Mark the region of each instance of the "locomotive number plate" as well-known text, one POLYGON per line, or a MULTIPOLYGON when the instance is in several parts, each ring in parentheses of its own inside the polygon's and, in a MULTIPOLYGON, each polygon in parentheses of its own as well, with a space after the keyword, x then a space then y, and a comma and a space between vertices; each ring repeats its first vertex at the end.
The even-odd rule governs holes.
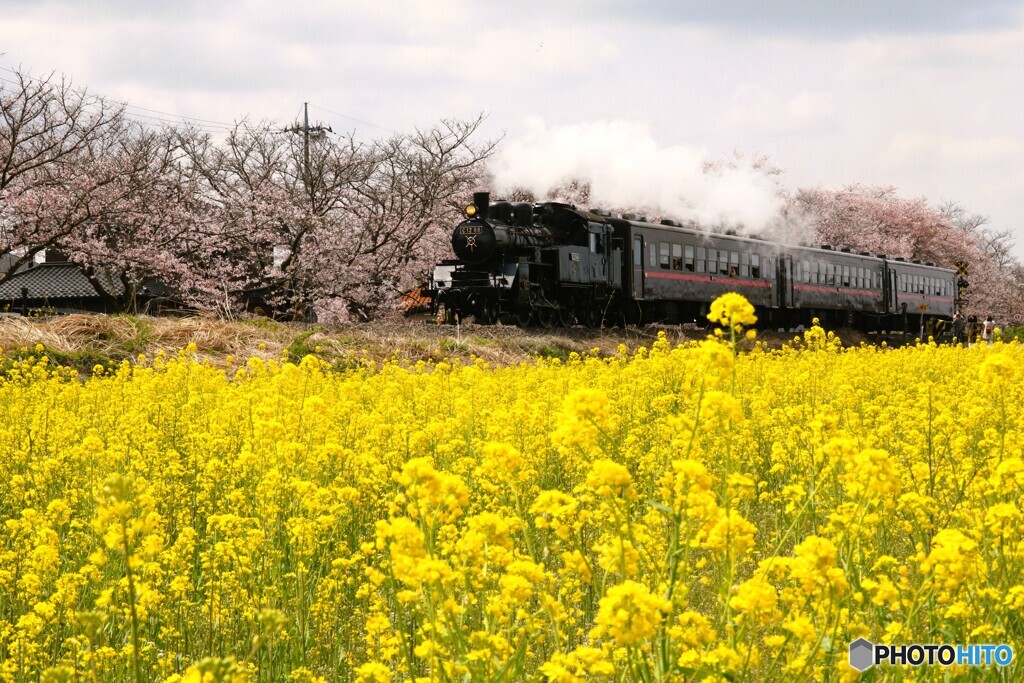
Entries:
POLYGON ((460 235, 482 235, 482 226, 463 226, 459 228, 460 235))

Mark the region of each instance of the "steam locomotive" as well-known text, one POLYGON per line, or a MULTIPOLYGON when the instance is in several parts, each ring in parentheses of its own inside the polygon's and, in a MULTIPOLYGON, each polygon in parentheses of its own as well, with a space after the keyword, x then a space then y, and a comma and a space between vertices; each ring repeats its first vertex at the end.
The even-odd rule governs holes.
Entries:
POLYGON ((711 301, 727 291, 739 292, 755 305, 761 322, 770 326, 791 327, 819 318, 827 325, 865 330, 906 330, 952 317, 956 292, 955 272, 929 263, 826 246, 783 244, 741 235, 710 233, 669 219, 655 223, 633 213, 617 217, 600 210, 585 211, 564 203, 490 202, 489 193, 479 191, 451 236, 455 258, 439 262, 425 291, 435 313, 450 323, 472 316, 479 323, 509 322, 523 326, 609 325, 704 322, 711 301))

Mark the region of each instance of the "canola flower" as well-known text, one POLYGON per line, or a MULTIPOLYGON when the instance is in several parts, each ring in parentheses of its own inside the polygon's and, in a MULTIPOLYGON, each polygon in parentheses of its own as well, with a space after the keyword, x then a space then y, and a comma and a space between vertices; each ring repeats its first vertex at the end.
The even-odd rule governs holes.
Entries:
MULTIPOLYGON (((394 361, 338 370, 308 355, 300 364, 253 359, 228 371, 194 360, 194 348, 98 370, 86 381, 50 363, 42 346, 1 360, 0 411, 0 681, 302 681, 530 681, 853 680, 845 645, 859 636, 877 642, 1011 643, 1019 653, 1024 629, 1024 432, 1022 426, 1024 347, 1003 342, 971 349, 923 344, 901 349, 849 347, 817 325, 783 349, 736 354, 735 341, 754 320, 754 309, 737 294, 714 303, 710 317, 729 333, 674 348, 662 337, 650 348, 493 368, 484 363, 394 361)), ((891 672, 909 680, 939 680, 967 672, 937 668, 891 672)), ((1015 679, 1016 664, 1008 671, 974 673, 1015 679)))

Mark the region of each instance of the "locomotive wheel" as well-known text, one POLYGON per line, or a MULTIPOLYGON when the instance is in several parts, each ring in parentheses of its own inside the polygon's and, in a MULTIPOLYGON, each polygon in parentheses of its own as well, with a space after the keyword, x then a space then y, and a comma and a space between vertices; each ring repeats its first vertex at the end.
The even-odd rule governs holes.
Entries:
POLYGON ((561 327, 570 327, 574 321, 574 317, 571 308, 566 306, 559 306, 557 314, 558 322, 561 327))
POLYGON ((533 311, 529 308, 517 310, 514 318, 515 324, 524 328, 530 326, 533 316, 533 311))
POLYGON ((557 315, 555 309, 548 307, 539 307, 536 312, 538 321, 541 326, 547 329, 553 328, 557 315))
POLYGON ((587 327, 594 328, 599 327, 601 323, 601 309, 597 302, 591 302, 591 304, 586 307, 585 311, 587 327))
POLYGON ((496 302, 485 302, 481 304, 481 314, 479 317, 478 323, 488 325, 494 324, 497 321, 498 317, 497 313, 498 309, 496 302))

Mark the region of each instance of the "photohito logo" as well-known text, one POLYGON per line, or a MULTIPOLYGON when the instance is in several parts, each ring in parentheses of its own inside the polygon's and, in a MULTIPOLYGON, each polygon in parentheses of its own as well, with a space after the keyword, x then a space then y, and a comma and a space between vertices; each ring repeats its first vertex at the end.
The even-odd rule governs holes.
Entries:
POLYGON ((876 645, 863 638, 859 638, 849 644, 849 662, 851 667, 862 672, 876 665, 882 664, 920 666, 937 664, 943 666, 959 665, 972 666, 989 666, 994 665, 1005 667, 1013 661, 1014 651, 1008 644, 982 644, 962 645, 944 644, 876 645))

